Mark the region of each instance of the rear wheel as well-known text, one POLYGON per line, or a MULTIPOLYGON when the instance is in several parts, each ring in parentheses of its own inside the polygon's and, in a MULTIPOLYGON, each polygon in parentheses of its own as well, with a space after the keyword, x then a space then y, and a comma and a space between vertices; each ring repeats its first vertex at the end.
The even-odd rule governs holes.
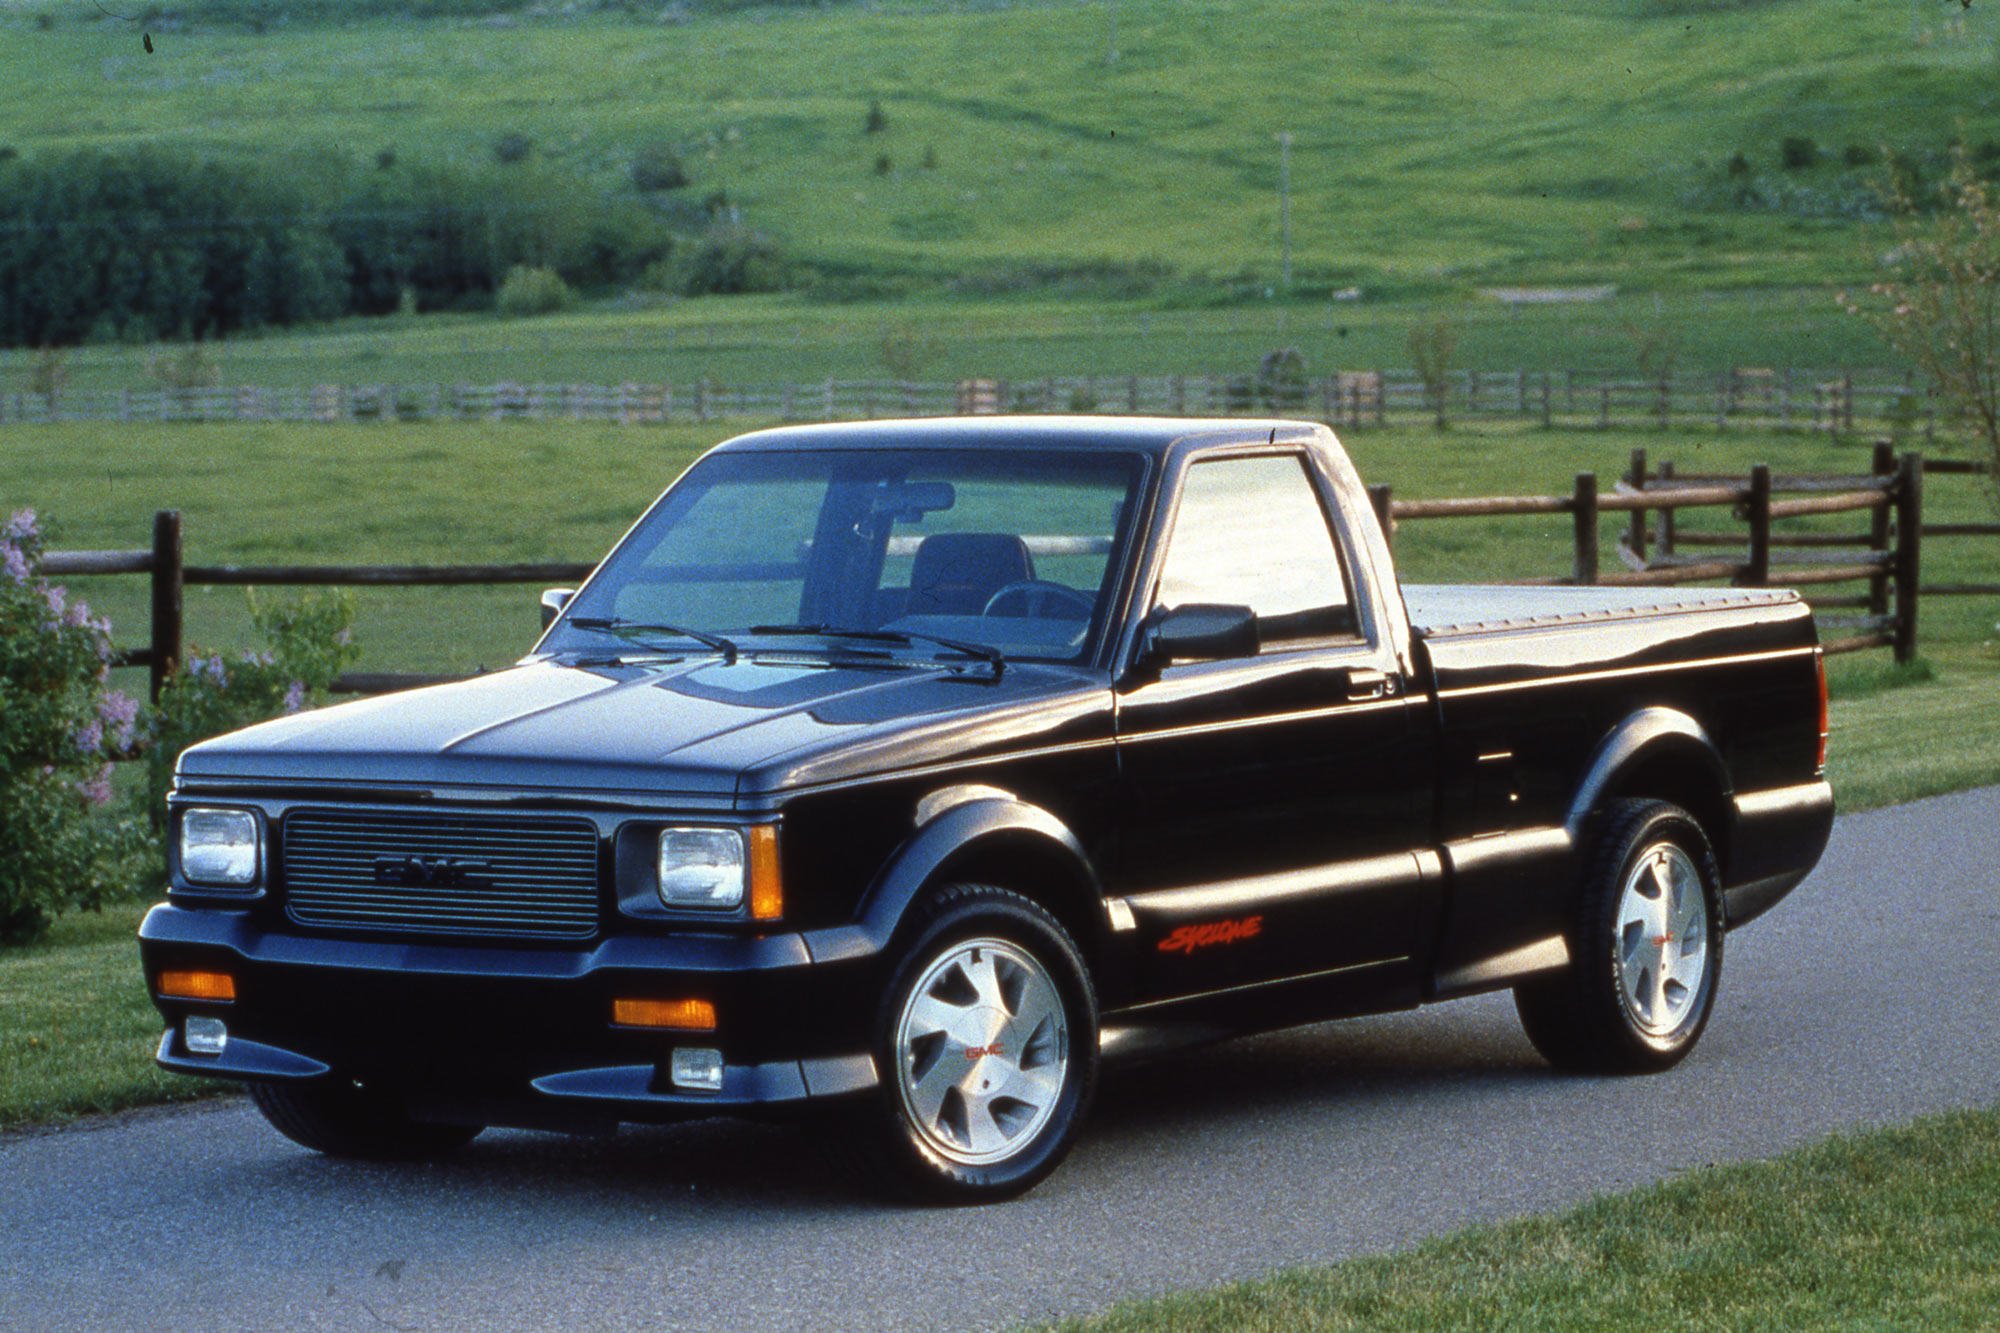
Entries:
POLYGON ((914 938, 901 954, 876 1016, 874 1052, 881 1082, 866 1104, 835 1129, 867 1184, 897 1197, 956 1203, 989 1202, 1023 1193, 1051 1172, 1073 1144, 1094 1089, 1098 1059, 1097 1005, 1084 962, 1063 927, 1037 904, 1008 890, 962 884, 943 890, 916 910, 914 938))
POLYGON ((1525 983, 1515 990, 1517 1008, 1532 1044, 1557 1068, 1579 1072, 1640 1073, 1671 1068, 1696 1044, 1711 1011, 1722 963, 1724 925, 1715 858, 1701 826, 1684 810, 1667 802, 1626 800, 1610 806, 1594 848, 1569 938, 1571 961, 1565 972, 1525 983))
POLYGON ((424 1123, 411 1118, 400 1100, 346 1080, 329 1079, 305 1083, 254 1083, 248 1088, 255 1105, 274 1129, 301 1146, 332 1156, 385 1160, 418 1160, 444 1156, 464 1146, 481 1132, 481 1127, 424 1123))

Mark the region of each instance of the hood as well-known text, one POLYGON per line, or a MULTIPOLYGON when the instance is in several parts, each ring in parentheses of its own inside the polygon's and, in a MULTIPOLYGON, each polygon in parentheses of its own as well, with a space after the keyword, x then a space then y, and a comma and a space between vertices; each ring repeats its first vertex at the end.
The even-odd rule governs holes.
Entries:
POLYGON ((716 659, 581 668, 545 660, 459 682, 357 701, 267 722, 191 747, 181 758, 185 777, 531 788, 710 798, 774 790, 1109 733, 1109 688, 1075 671, 1011 664, 1000 677, 927 666, 856 666, 745 657, 730 665, 716 659))

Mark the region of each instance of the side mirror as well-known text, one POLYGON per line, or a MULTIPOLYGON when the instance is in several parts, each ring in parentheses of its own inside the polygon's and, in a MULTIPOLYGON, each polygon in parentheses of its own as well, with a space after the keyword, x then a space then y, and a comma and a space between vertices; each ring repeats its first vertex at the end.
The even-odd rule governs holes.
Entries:
POLYGON ((575 593, 574 589, 556 588, 543 591, 539 600, 542 629, 546 630, 560 614, 575 593))
POLYGON ((1255 613, 1246 605, 1190 603, 1157 613, 1142 632, 1133 668, 1150 675, 1175 660, 1214 660, 1256 656, 1261 644, 1255 613))

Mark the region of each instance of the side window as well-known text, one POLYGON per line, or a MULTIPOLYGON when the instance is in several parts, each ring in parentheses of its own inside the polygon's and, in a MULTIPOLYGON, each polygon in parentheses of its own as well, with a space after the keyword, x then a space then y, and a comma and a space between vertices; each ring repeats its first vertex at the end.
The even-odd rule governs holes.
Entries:
POLYGON ((1193 603, 1247 604, 1258 616, 1260 636, 1266 644, 1355 633, 1356 622, 1332 535, 1303 460, 1294 454, 1200 461, 1188 471, 1155 602, 1167 608, 1193 603))

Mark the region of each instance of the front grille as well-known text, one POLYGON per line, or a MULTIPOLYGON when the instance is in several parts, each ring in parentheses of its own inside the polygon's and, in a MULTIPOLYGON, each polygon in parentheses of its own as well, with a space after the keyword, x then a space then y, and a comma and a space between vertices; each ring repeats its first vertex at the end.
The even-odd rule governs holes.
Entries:
POLYGON ((284 816, 281 858, 288 917, 301 925, 446 935, 559 939, 589 938, 598 931, 598 836, 589 821, 432 811, 409 812, 296 810, 284 816))

